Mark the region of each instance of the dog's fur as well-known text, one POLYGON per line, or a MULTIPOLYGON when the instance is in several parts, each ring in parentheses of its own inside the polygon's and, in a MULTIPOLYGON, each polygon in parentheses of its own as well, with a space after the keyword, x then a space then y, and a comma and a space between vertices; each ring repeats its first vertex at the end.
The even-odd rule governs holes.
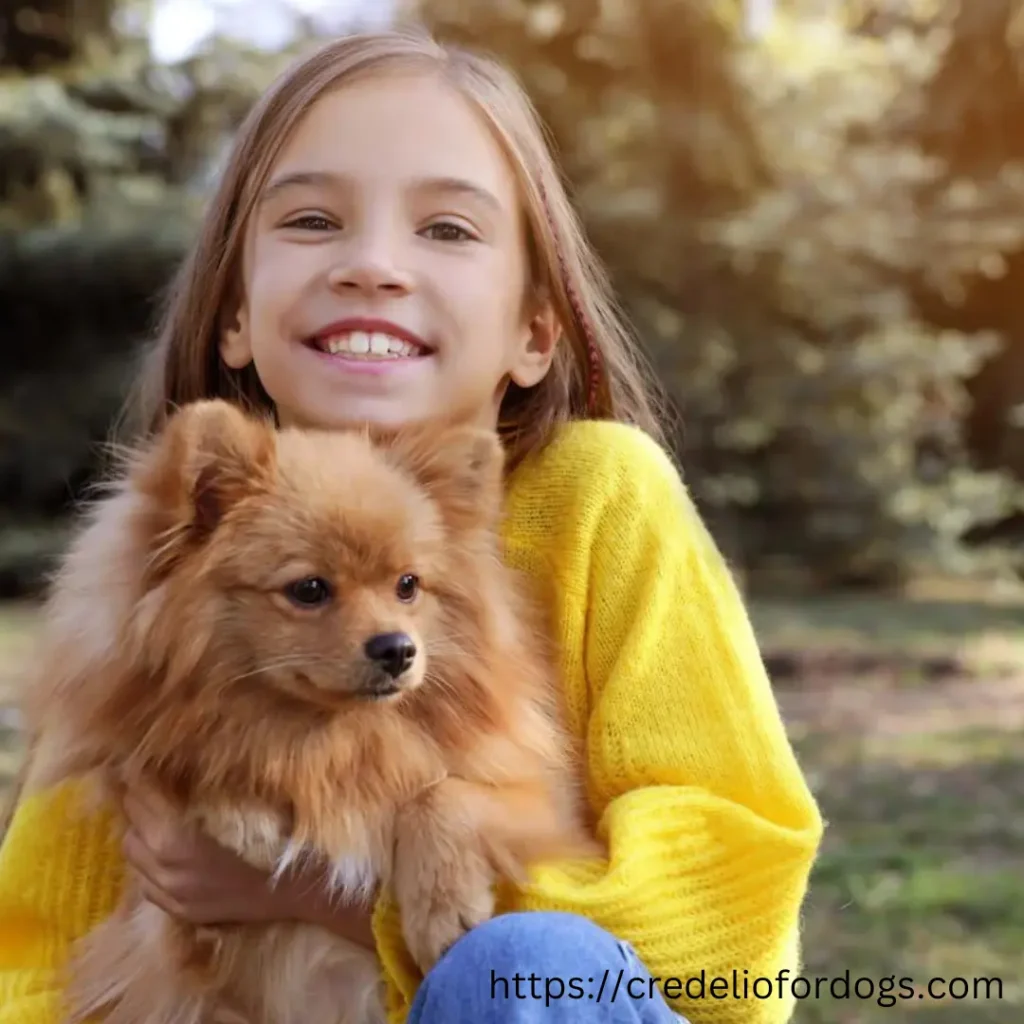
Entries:
MULTIPOLYGON (((378 885, 390 886, 398 903, 406 945, 424 972, 461 933, 493 914, 493 883, 518 876, 537 858, 591 854, 594 842, 582 820, 571 747, 559 722, 557 678, 539 612, 501 559, 498 539, 504 457, 495 433, 464 425, 323 433, 275 428, 219 400, 184 406, 155 441, 134 457, 74 540, 50 595, 39 667, 25 709, 36 743, 33 788, 80 776, 97 780, 108 797, 125 783, 155 787, 212 836, 265 870, 280 870, 309 853, 323 856, 339 896, 368 898, 378 885), (409 634, 418 650, 395 695, 379 696, 388 680, 363 651, 369 637, 394 630, 409 634), (331 584, 330 599, 318 607, 299 607, 285 593, 291 582, 316 575, 331 584), (404 573, 420 577, 419 593, 404 601, 395 588, 404 573)), ((96 928, 74 952, 68 988, 73 1023, 97 1014, 111 1024, 301 1024, 381 1021, 379 966, 373 954, 311 925, 189 927, 172 919, 127 886, 119 911, 96 928)))

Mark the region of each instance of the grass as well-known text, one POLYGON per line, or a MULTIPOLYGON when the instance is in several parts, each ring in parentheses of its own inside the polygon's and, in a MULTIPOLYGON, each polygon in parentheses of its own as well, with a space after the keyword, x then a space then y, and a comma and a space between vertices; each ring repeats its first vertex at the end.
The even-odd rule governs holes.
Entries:
POLYGON ((1024 715, 1024 606, 941 600, 907 601, 836 597, 801 603, 752 603, 752 614, 763 646, 777 672, 777 689, 789 731, 829 824, 804 913, 805 976, 863 978, 864 998, 831 999, 825 985, 819 999, 800 1002, 793 1024, 876 1024, 915 1020, 927 1024, 1015 1024, 1024 1018, 1024 715), (966 978, 967 998, 930 999, 924 986, 930 978, 966 978), (912 997, 879 1006, 879 982, 889 977, 914 979, 912 997), (987 987, 979 978, 1001 979, 1002 986, 987 987))
MULTIPOLYGON (((800 1001, 793 1024, 1019 1024, 1024 1015, 1024 604, 929 598, 906 600, 838 596, 791 602, 751 600, 752 616, 770 665, 788 728, 829 826, 804 911, 805 978, 823 978, 817 997, 800 1001), (967 998, 930 999, 923 986, 932 977, 967 979, 967 998), (888 1003, 878 988, 891 976, 898 997, 900 978, 913 979, 912 997, 888 1003), (827 981, 848 976, 850 997, 832 998, 827 981), (1002 993, 994 984, 986 998, 983 978, 1001 979, 1002 993), (859 977, 863 999, 852 993, 859 977)), ((12 605, 0 611, 0 703, 5 699, 29 650, 33 610, 12 605)), ((16 764, 17 734, 11 722, 0 719, 0 785, 16 764)))

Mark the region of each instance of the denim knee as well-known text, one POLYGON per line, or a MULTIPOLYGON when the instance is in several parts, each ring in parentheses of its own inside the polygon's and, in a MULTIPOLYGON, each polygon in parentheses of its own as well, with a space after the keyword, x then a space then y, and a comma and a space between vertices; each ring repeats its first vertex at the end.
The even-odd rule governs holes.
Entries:
POLYGON ((421 984, 410 1013, 409 1024, 540 1024, 562 1024, 582 1017, 606 1024, 661 1024, 679 1020, 665 1004, 631 946, 584 917, 561 911, 507 912, 473 928, 445 953, 421 984), (615 999, 621 985, 630 996, 615 999))
POLYGON ((472 994, 490 1001, 535 1000, 560 995, 559 990, 581 990, 599 983, 602 975, 622 967, 631 958, 627 946, 585 917, 563 912, 535 911, 502 914, 474 928, 449 949, 425 979, 427 988, 459 990, 468 998, 472 994))
POLYGON ((495 975, 537 972, 556 978, 577 975, 593 966, 613 966, 623 958, 622 943, 611 934, 583 916, 558 911, 522 911, 499 915, 473 929, 451 948, 441 962, 451 959, 483 969, 490 985, 492 969, 495 975))

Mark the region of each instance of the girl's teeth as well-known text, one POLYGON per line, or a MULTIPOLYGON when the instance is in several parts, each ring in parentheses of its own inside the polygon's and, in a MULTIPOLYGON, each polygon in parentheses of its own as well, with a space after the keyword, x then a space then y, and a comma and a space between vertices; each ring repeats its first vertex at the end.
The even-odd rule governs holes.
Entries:
POLYGON ((329 353, 362 356, 373 358, 397 358, 412 357, 418 354, 417 347, 403 340, 378 332, 372 333, 357 331, 344 336, 330 338, 324 346, 329 353))

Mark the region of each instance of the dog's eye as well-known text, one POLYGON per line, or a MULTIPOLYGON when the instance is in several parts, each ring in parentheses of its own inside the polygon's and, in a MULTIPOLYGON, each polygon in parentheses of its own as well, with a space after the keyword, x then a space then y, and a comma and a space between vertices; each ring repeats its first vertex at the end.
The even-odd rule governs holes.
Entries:
POLYGON ((396 588, 396 594, 400 600, 407 602, 414 599, 419 589, 419 578, 412 574, 404 574, 399 579, 396 588))
POLYGON ((332 591, 330 584, 321 577, 310 576, 295 581, 285 586, 285 594, 293 603, 305 607, 315 607, 325 604, 331 599, 332 591))

